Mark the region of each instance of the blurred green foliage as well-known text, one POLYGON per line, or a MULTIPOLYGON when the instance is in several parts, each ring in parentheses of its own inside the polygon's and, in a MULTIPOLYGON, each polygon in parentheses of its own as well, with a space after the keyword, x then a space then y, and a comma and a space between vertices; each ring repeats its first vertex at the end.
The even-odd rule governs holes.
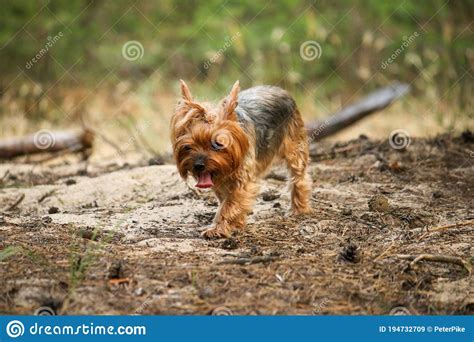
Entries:
POLYGON ((455 96, 461 105, 467 105, 473 91, 472 79, 474 60, 472 25, 474 8, 473 0, 389 1, 370 0, 348 1, 296 1, 292 0, 270 1, 245 0, 241 1, 111 1, 67 0, 39 1, 19 0, 3 2, 0 17, 0 67, 2 88, 9 86, 14 79, 26 79, 53 84, 72 83, 99 84, 127 79, 141 81, 150 77, 158 77, 164 85, 181 78, 203 84, 209 89, 227 89, 233 80, 238 79, 246 86, 263 83, 276 84, 292 89, 316 89, 321 96, 330 96, 341 91, 355 91, 367 84, 369 89, 396 79, 412 83, 417 91, 423 93, 432 92, 436 97, 455 96), (122 55, 122 46, 129 40, 139 41, 144 47, 143 57, 135 61, 125 60, 122 55), (300 44, 312 39, 321 45, 321 57, 312 61, 306 61, 300 57, 300 44), (26 68, 27 63, 60 31, 64 35, 30 68, 26 68), (420 36, 385 68, 381 66, 415 31, 420 36))

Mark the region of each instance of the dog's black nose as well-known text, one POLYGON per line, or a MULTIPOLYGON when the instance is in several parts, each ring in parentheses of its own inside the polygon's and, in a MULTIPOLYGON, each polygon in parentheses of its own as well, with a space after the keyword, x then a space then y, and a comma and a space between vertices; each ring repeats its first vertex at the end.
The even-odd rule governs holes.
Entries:
POLYGON ((199 172, 201 172, 205 170, 205 159, 207 159, 203 156, 198 156, 195 160, 193 165, 194 171, 199 172))
POLYGON ((200 161, 196 162, 195 161, 193 168, 194 166, 194 170, 199 172, 204 171, 205 167, 204 162, 200 161))

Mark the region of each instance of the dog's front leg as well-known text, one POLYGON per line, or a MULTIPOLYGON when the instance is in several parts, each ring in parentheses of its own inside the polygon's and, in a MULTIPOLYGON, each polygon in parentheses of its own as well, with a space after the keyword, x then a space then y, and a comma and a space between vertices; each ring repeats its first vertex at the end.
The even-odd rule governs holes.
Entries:
POLYGON ((245 227, 246 217, 251 210, 254 203, 258 188, 255 181, 249 181, 225 191, 215 191, 221 203, 215 218, 214 227, 204 231, 202 235, 207 238, 215 238, 230 237, 233 230, 236 229, 241 229, 245 227))

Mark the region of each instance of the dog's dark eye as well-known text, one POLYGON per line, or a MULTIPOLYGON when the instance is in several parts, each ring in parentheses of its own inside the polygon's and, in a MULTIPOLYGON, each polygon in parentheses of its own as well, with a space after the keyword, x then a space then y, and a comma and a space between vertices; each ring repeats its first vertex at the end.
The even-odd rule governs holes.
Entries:
POLYGON ((217 151, 222 150, 224 147, 225 146, 220 143, 216 141, 212 141, 211 144, 211 146, 212 150, 217 151))
POLYGON ((182 148, 183 151, 186 152, 190 152, 191 150, 191 146, 189 145, 184 145, 182 148))

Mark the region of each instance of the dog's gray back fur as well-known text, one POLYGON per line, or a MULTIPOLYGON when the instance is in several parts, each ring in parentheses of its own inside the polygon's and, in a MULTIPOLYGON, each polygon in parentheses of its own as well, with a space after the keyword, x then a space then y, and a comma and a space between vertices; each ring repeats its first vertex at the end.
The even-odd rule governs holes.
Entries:
POLYGON ((278 87, 272 86, 257 86, 240 92, 236 109, 239 120, 243 127, 248 129, 249 125, 255 130, 256 140, 256 158, 263 158, 275 152, 279 148, 281 144, 288 124, 292 118, 296 109, 296 105, 294 99, 284 90, 278 87))

